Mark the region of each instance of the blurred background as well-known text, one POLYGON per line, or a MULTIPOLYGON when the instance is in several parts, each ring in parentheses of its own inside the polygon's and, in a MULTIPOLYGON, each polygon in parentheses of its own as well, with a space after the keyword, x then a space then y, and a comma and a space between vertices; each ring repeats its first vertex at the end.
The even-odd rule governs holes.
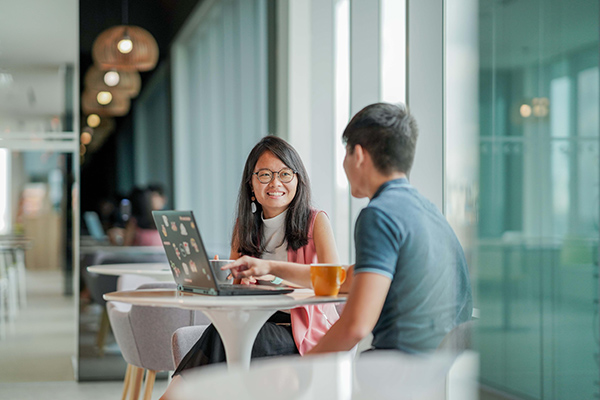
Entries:
POLYGON ((108 326, 101 292, 117 290, 116 280, 87 274, 86 266, 113 262, 162 260, 163 251, 151 241, 136 240, 130 233, 153 228, 142 223, 147 209, 193 209, 201 231, 212 232, 206 244, 210 253, 227 257, 236 199, 245 157, 259 138, 270 133, 285 138, 300 152, 310 175, 316 206, 328 212, 343 262, 353 263, 353 222, 366 202, 351 198, 341 164, 345 152, 339 138, 350 117, 366 105, 378 101, 407 102, 422 129, 411 182, 443 211, 465 247, 479 312, 476 340, 480 358, 481 398, 563 399, 600 397, 600 324, 598 316, 598 259, 600 195, 599 128, 599 8, 597 0, 517 0, 179 0, 52 0, 0 1, 0 382, 122 380, 126 366, 108 326))

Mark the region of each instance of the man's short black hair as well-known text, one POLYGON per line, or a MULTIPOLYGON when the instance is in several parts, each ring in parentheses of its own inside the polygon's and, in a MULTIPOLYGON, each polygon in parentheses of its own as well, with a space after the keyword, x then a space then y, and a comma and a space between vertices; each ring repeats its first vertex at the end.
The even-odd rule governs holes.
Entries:
POLYGON ((386 175, 395 172, 402 172, 408 175, 412 167, 414 159, 418 134, 418 130, 416 122, 404 104, 375 103, 366 107, 356 114, 349 123, 342 136, 342 140, 352 154, 356 145, 361 145, 370 155, 377 170, 386 175))

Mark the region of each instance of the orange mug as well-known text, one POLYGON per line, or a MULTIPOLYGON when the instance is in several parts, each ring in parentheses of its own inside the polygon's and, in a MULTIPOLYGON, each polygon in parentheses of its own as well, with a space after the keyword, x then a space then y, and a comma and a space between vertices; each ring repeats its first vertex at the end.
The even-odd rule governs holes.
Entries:
POLYGON ((316 296, 337 296, 339 292, 340 287, 346 279, 346 272, 342 265, 336 264, 311 264, 310 268, 311 282, 316 296))

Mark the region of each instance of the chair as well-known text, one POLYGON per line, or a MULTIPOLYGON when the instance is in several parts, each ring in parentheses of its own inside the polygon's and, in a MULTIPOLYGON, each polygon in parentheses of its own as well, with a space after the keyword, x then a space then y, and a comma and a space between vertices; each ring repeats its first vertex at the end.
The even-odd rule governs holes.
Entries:
MULTIPOLYGON (((140 393, 144 372, 146 372, 144 395, 143 400, 150 400, 156 374, 160 371, 170 371, 175 369, 171 347, 172 334, 179 328, 197 324, 196 328, 202 332, 210 322, 201 312, 169 308, 134 306, 108 301, 107 306, 108 314, 115 338, 128 365, 124 383, 122 399, 126 399, 129 393, 131 399, 137 399, 140 393)), ((173 283, 153 283, 140 286, 139 289, 161 288, 166 289, 173 289, 177 286, 173 283)))
POLYGON ((0 279, 2 282, 2 301, 5 311, 3 311, 4 317, 9 323, 12 331, 14 328, 13 322, 18 314, 19 307, 18 294, 19 286, 17 270, 12 262, 12 256, 9 249, 2 249, 0 252, 0 279))
POLYGON ((205 326, 201 325, 182 327, 175 331, 172 336, 172 350, 173 362, 175 366, 178 366, 183 358, 202 335, 210 322, 205 326))
POLYGON ((469 320, 453 328, 444 338, 438 347, 437 351, 456 354, 456 358, 447 374, 444 392, 444 398, 449 400, 456 399, 466 400, 477 398, 477 385, 478 357, 476 353, 472 351, 473 347, 473 331, 477 320, 469 320))
POLYGON ((453 328, 443 339, 438 347, 438 351, 450 351, 458 353, 472 348, 472 333, 474 320, 469 320, 453 328))
MULTIPOLYGON (((9 297, 8 293, 9 287, 9 282, 4 269, 0 267, 0 341, 6 337, 6 324, 9 313, 9 297)), ((0 252, 0 258, 2 255, 0 252)), ((2 263, 1 259, 0 263, 2 263)))
MULTIPOLYGON (((102 312, 99 329, 96 340, 96 344, 100 355, 104 355, 104 345, 110 326, 106 306, 106 301, 102 298, 105 293, 113 292, 117 290, 117 283, 118 277, 114 276, 97 274, 87 271, 87 265, 82 265, 81 273, 84 281, 89 291, 91 299, 102 307, 102 312)), ((129 263, 163 262, 167 263, 166 257, 163 253, 151 254, 138 253, 122 254, 116 254, 108 252, 97 252, 89 262, 89 265, 99 265, 129 263)))

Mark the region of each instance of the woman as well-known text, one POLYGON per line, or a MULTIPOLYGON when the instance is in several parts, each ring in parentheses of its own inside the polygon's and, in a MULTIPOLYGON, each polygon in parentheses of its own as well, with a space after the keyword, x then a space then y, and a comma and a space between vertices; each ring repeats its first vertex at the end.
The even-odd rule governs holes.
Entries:
POLYGON ((124 232, 124 237, 123 246, 162 246, 162 241, 154 223, 152 216, 152 211, 161 208, 157 208, 157 203, 155 199, 154 191, 149 188, 142 189, 140 188, 134 188, 130 196, 132 208, 132 215, 126 225, 124 232))
MULTIPOLYGON (((312 209, 309 178, 297 152, 285 140, 272 136, 266 136, 250 152, 244 168, 238 199, 237 221, 232 237, 231 260, 244 256, 257 257, 287 266, 292 272, 294 268, 308 268, 306 264, 318 262, 325 263, 338 263, 338 256, 330 223, 325 213, 312 209)), ((309 350, 339 317, 333 305, 325 305, 301 307, 285 312, 276 312, 261 329, 252 350, 252 358, 280 355, 303 354, 309 350)), ((216 329, 211 325, 184 358, 175 372, 172 382, 162 399, 167 399, 173 386, 181 379, 179 375, 184 370, 206 364, 225 361, 224 348, 216 329)), ((255 279, 276 284, 282 283, 281 278, 266 274, 255 279)), ((305 286, 311 286, 308 282, 302 281, 305 286)), ((293 278, 293 272, 285 275, 293 278)))

